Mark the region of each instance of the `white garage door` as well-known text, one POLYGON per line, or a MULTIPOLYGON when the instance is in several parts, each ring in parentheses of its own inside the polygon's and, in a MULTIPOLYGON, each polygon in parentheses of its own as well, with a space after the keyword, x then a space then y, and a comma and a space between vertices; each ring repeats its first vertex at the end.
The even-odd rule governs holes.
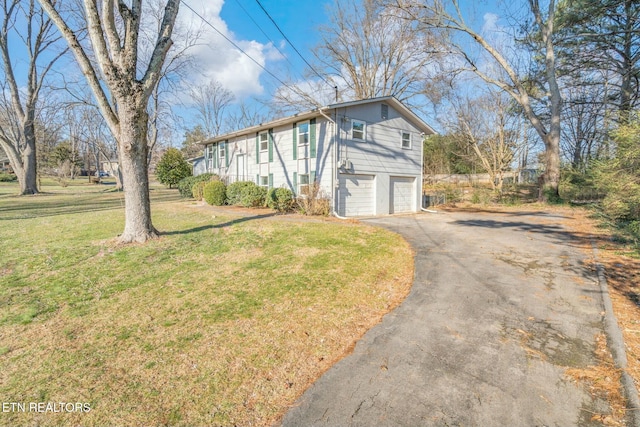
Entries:
POLYGON ((415 181, 416 181, 415 177, 390 177, 390 202, 389 213, 396 213, 411 212, 415 211, 415 181))
POLYGON ((375 212, 374 208, 375 198, 375 180, 373 175, 357 175, 339 174, 338 214, 347 217, 373 215, 375 212))

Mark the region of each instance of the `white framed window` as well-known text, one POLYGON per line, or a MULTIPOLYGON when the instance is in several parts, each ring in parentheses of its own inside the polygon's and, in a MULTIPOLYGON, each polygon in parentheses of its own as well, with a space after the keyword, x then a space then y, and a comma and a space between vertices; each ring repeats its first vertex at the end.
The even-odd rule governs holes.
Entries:
POLYGON ((260 176, 260 186, 263 187, 268 188, 269 186, 269 176, 260 176))
POLYGON ((260 147, 260 151, 263 152, 268 151, 268 132, 262 132, 264 133, 260 133, 259 137, 260 147))
POLYGON ((401 132, 401 147, 404 149, 411 149, 412 144, 411 143, 411 133, 407 132, 401 132))
POLYGON ((305 196, 307 196, 309 192, 309 185, 310 175, 308 174, 301 174, 299 175, 298 176, 298 195, 305 196))
POLYGON ((218 146, 219 154, 219 158, 222 160, 224 160, 226 155, 225 144, 223 141, 221 144, 220 142, 218 146))
POLYGON ((366 123, 363 121, 355 119, 351 121, 351 135, 352 139, 356 140, 360 140, 364 141, 366 138, 366 123))
POLYGON ((309 144, 310 138, 310 127, 309 122, 306 122, 298 124, 298 134, 297 143, 298 145, 302 145, 309 144))

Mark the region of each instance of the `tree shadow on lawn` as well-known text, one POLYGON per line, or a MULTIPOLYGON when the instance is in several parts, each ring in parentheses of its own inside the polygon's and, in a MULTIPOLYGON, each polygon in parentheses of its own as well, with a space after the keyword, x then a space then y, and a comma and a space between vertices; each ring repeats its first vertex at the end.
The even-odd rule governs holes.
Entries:
POLYGON ((267 214, 247 216, 237 218, 232 220, 217 224, 211 224, 192 228, 183 230, 179 230, 163 232, 160 232, 160 235, 182 235, 200 232, 211 229, 221 229, 227 227, 233 226, 233 225, 249 221, 262 219, 272 217, 278 214, 273 212, 267 214))
MULTIPOLYGON (((43 193, 33 196, 16 196, 9 200, 4 199, 0 206, 0 220, 14 220, 36 218, 70 214, 97 212, 124 208, 124 195, 120 192, 100 192, 98 193, 81 193, 75 194, 43 193)), ((166 193, 155 194, 150 192, 152 206, 155 204, 180 200, 177 195, 166 193)))

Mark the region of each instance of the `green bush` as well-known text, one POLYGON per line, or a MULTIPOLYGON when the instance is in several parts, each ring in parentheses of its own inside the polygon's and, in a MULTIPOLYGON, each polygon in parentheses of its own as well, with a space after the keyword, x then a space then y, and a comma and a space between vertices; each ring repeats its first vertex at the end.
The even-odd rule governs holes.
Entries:
POLYGON ((227 187, 227 191, 226 195, 227 197, 227 204, 231 205, 242 206, 242 194, 243 190, 247 187, 253 187, 257 185, 250 181, 239 181, 229 184, 227 187))
POLYGON ((273 188, 268 191, 266 197, 266 204, 269 208, 277 210, 279 212, 287 212, 293 209, 294 203, 294 197, 292 191, 286 188, 273 188))
POLYGON ((186 177, 179 181, 177 185, 177 188, 181 196, 185 198, 192 198, 193 196, 192 190, 194 185, 198 182, 206 182, 215 180, 219 180, 219 178, 216 174, 206 173, 201 175, 186 177))
POLYGON ((203 181, 199 181, 194 184, 192 188, 192 194, 193 198, 199 201, 203 200, 203 194, 204 188, 207 183, 208 182, 203 181))
POLYGON ((265 205, 265 201, 267 192, 267 189, 259 186, 251 182, 251 185, 247 185, 241 189, 241 196, 240 205, 244 207, 261 207, 265 205))
POLYGON ((13 182, 17 181, 17 176, 13 174, 1 173, 0 174, 0 182, 13 182))
POLYGON ((210 205, 220 206, 225 204, 226 198, 226 185, 221 181, 212 181, 207 183, 206 183, 203 189, 203 197, 206 202, 210 205))
POLYGON ((162 156, 156 167, 156 176, 161 183, 171 188, 179 183, 184 178, 192 175, 191 166, 184 158, 183 154, 175 148, 169 148, 162 156))

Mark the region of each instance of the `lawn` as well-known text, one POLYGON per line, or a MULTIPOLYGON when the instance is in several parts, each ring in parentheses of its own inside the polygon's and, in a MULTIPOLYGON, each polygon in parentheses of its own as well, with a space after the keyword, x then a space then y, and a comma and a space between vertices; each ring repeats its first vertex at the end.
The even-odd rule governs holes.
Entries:
POLYGON ((16 184, 0 184, 0 401, 25 404, 25 411, 0 412, 1 425, 272 425, 313 380, 349 351, 356 339, 403 299, 411 285, 413 270, 412 252, 404 240, 390 232, 356 223, 275 216, 266 211, 257 220, 215 213, 206 207, 178 199, 176 191, 154 187, 152 191, 154 225, 163 232, 161 238, 142 245, 118 245, 114 238, 123 228, 122 194, 105 185, 44 186, 45 195, 16 197, 16 184), (53 412, 29 411, 29 404, 46 403, 82 403, 91 411, 53 412))

